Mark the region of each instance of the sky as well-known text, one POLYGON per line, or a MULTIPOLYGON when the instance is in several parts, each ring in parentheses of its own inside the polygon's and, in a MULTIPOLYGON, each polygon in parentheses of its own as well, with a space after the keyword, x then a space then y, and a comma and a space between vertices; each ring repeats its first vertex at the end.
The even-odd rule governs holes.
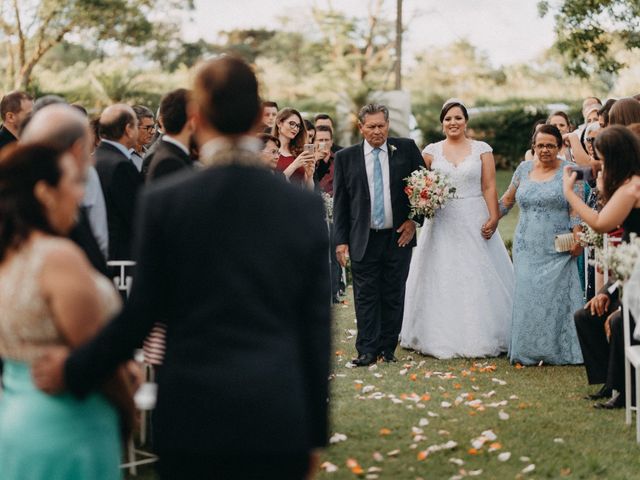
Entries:
MULTIPOLYGON (((545 49, 551 46, 554 40, 552 15, 540 19, 537 9, 538 0, 404 0, 404 23, 407 28, 403 48, 408 55, 427 50, 431 47, 445 45, 459 39, 466 39, 487 54, 494 66, 524 62, 534 58, 545 49)), ((350 15, 365 15, 371 0, 196 0, 196 10, 184 27, 185 38, 191 41, 200 37, 215 42, 220 31, 236 28, 265 27, 271 29, 281 28, 277 18, 286 14, 301 16, 314 5, 321 7, 329 5, 350 15)), ((385 14, 394 19, 396 0, 385 0, 385 14)))

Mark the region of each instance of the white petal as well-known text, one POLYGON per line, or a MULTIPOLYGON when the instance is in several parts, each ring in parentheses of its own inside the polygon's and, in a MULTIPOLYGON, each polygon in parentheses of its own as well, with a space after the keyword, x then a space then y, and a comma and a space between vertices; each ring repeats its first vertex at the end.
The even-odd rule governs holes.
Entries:
POLYGON ((339 468, 335 465, 329 462, 325 462, 320 465, 320 467, 321 469, 328 473, 333 473, 337 471, 338 469, 339 468))
POLYGON ((457 458, 451 458, 450 457, 449 462, 454 464, 460 466, 464 465, 465 462, 461 459, 457 458))
POLYGON ((441 407, 444 408, 449 408, 453 405, 450 402, 444 401, 442 402, 441 403, 441 407))
POLYGON ((509 452, 502 452, 497 457, 499 461, 504 462, 508 461, 510 459, 511 455, 511 453, 509 452))
POLYGON ((523 469, 522 469, 521 473, 525 473, 523 474, 529 473, 535 470, 535 464, 529 464, 528 466, 523 469))
POLYGON ((482 436, 484 436, 487 440, 491 441, 495 441, 497 438, 496 434, 491 430, 487 430, 482 432, 482 436))
POLYGON ((429 420, 425 418, 421 418, 419 421, 419 426, 422 427, 429 425, 429 420))
POLYGON ((564 443, 564 439, 560 438, 554 438, 554 442, 560 444, 564 443))
POLYGON ((505 412, 502 410, 500 410, 498 414, 500 420, 507 420, 510 418, 509 414, 505 412))

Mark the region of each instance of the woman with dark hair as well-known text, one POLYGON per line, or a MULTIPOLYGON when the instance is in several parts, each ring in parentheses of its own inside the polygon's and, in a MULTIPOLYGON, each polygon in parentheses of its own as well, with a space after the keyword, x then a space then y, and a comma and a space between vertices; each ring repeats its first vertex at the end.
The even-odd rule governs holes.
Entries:
MULTIPOLYGON (((640 234, 640 199, 637 194, 640 183, 640 139, 629 129, 619 125, 613 125, 601 131, 597 136, 593 145, 595 153, 603 162, 602 174, 598 179, 600 195, 605 204, 600 213, 591 209, 574 193, 573 187, 576 181, 576 174, 569 169, 565 169, 563 180, 565 196, 574 209, 579 213, 587 224, 597 232, 606 233, 622 225, 623 229, 623 240, 628 241, 632 233, 640 234)), ((575 322, 579 329, 589 384, 599 384, 605 382, 604 386, 592 399, 605 398, 615 389, 619 394, 605 403, 595 404, 596 408, 621 408, 624 404, 624 346, 621 315, 616 312, 618 305, 618 292, 606 285, 584 308, 576 311, 575 322)), ((630 327, 633 332, 635 325, 632 317, 630 327)))
POLYGON ((443 107, 440 117, 446 140, 428 145, 422 153, 428 167, 448 176, 456 191, 456 197, 452 199, 423 227, 414 250, 407 282, 404 316, 400 338, 401 345, 438 358, 467 357, 493 357, 507 351, 509 337, 514 281, 512 265, 502 239, 496 230, 499 216, 495 179, 495 164, 491 147, 486 143, 469 139, 465 133, 468 117, 467 109, 459 100, 451 99, 443 107), (489 295, 486 286, 491 285, 489 295))
POLYGON ((304 118, 304 122, 307 133, 307 138, 306 143, 309 144, 315 143, 314 142, 316 132, 316 128, 312 122, 304 118))
POLYGON ((640 102, 633 98, 629 97, 627 98, 623 98, 615 102, 611 107, 609 111, 609 125, 621 125, 626 126, 635 123, 640 123, 640 102))
POLYGON ((576 180, 576 173, 571 172, 569 168, 565 168, 564 181, 564 193, 571 206, 583 219, 587 224, 597 232, 606 233, 621 225, 624 229, 624 238, 628 239, 630 233, 640 233, 640 202, 636 197, 636 186, 640 181, 640 139, 628 129, 619 125, 613 125, 603 130, 595 137, 594 150, 603 163, 602 174, 602 188, 600 195, 606 206, 599 212, 590 208, 574 192, 574 187, 576 180))
MULTIPOLYGON (((92 269, 83 253, 71 241, 60 237, 68 234, 75 222, 78 206, 83 194, 83 177, 72 156, 45 146, 22 146, 0 159, 0 283, 3 287, 0 291, 0 356, 4 359, 3 394, 0 398, 0 470, 3 480, 34 479, 76 480, 91 478, 109 480, 121 479, 119 468, 121 447, 117 410, 102 394, 94 393, 80 400, 67 393, 56 396, 48 396, 37 390, 32 382, 30 364, 52 346, 75 347, 86 342, 120 307, 119 297, 109 281, 92 269)), ((128 411, 133 412, 131 397, 129 393, 125 396, 128 411)))
POLYGON ((283 172, 286 178, 293 183, 305 186, 310 189, 314 189, 313 174, 315 166, 315 158, 312 152, 303 151, 307 138, 306 128, 301 115, 297 110, 288 107, 283 109, 277 114, 276 121, 272 134, 281 142, 280 151, 280 157, 278 162, 277 169, 283 172))
POLYGON ((520 217, 515 233, 513 247, 513 257, 515 272, 515 289, 509 357, 511 362, 532 365, 541 362, 553 364, 582 364, 582 356, 573 319, 573 312, 582 306, 583 297, 576 260, 583 250, 577 245, 567 251, 560 253, 554 247, 555 237, 572 231, 575 237, 580 229, 580 218, 570 208, 562 193, 562 167, 570 164, 557 156, 563 141, 561 132, 554 125, 544 125, 533 136, 532 145, 536 155, 534 160, 521 163, 515 171, 511 184, 500 200, 501 215, 505 216, 517 201, 520 208, 520 217))
MULTIPOLYGON (((572 132, 573 128, 570 120, 568 116, 565 112, 561 111, 556 111, 549 116, 546 123, 555 126, 560 132, 564 136, 572 132)), ((557 155, 561 160, 566 160, 573 161, 570 148, 567 147, 563 141, 563 143, 560 150, 557 155)))
POLYGON ((608 99, 602 107, 598 112, 598 121, 601 127, 604 128, 608 126, 610 121, 609 118, 609 114, 611 107, 615 104, 616 100, 614 99, 608 99))

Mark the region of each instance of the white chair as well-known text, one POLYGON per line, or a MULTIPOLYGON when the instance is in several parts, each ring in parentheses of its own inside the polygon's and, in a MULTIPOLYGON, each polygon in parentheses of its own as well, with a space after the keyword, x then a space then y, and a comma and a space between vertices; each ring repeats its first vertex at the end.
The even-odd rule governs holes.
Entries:
MULTIPOLYGON (((127 299, 130 294, 133 280, 129 270, 135 266, 135 261, 121 260, 123 261, 111 261, 107 262, 107 266, 117 271, 117 275, 113 277, 114 284, 117 290, 124 293, 127 299)), ((128 440, 127 449, 127 461, 119 466, 123 469, 128 468, 131 475, 137 475, 137 467, 141 465, 157 462, 159 457, 149 452, 135 448, 133 437, 128 440)), ((155 403, 150 406, 148 401, 143 401, 144 405, 136 401, 136 407, 140 412, 141 419, 140 430, 140 435, 141 443, 145 443, 146 439, 146 414, 155 407, 155 403)), ((141 365, 145 372, 145 387, 148 388, 147 382, 149 384, 148 374, 149 370, 148 365, 144 364, 144 355, 140 349, 135 355, 135 360, 141 365)), ((139 400, 138 392, 133 400, 139 400)))
POLYGON ((632 421, 632 410, 636 411, 636 441, 640 445, 640 411, 638 408, 638 399, 640 399, 640 345, 631 345, 630 319, 628 303, 623 301, 623 326, 625 354, 625 421, 627 425, 631 425, 632 421), (631 378, 631 366, 635 367, 635 390, 636 406, 632 407, 631 378))

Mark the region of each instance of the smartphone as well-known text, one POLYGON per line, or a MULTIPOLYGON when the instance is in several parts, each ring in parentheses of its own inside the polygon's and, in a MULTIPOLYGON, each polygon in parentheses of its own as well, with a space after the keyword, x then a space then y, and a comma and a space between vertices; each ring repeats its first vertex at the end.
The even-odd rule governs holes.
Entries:
POLYGON ((326 149, 327 143, 322 141, 318 143, 318 151, 322 152, 326 152, 326 149))
POLYGON ((587 166, 579 166, 571 166, 571 171, 577 173, 576 180, 582 180, 586 182, 590 182, 593 180, 593 176, 591 167, 587 166))
POLYGON ((313 154, 315 153, 315 145, 313 144, 304 144, 303 151, 306 152, 313 154))

